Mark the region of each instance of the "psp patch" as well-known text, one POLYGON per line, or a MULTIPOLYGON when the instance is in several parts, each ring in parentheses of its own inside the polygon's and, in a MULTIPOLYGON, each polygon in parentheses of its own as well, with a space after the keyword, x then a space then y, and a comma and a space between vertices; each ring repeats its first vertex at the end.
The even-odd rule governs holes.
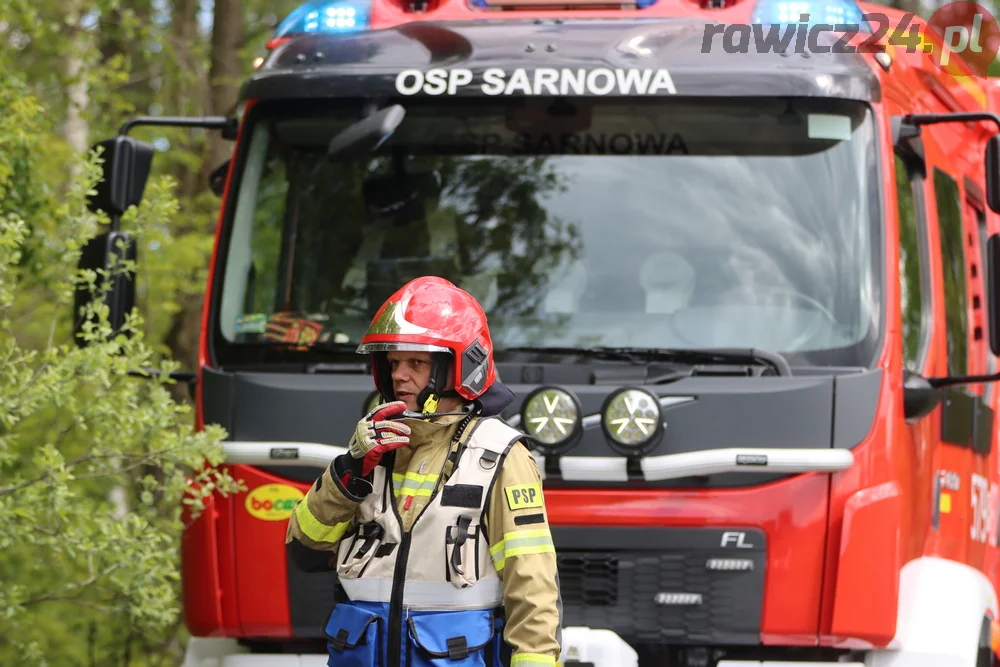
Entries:
POLYGON ((507 497, 508 505, 511 510, 515 510, 542 507, 543 498, 540 484, 536 483, 508 486, 504 490, 507 497))

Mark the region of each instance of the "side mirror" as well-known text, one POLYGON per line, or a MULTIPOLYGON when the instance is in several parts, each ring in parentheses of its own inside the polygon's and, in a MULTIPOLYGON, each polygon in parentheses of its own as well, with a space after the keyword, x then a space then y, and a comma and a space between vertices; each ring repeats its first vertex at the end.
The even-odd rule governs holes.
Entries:
POLYGON ((986 192, 987 203, 990 209, 996 212, 1000 213, 1000 134, 996 134, 989 139, 986 146, 985 157, 985 170, 986 192))
POLYGON ((228 173, 231 161, 227 160, 209 174, 209 186, 213 193, 220 197, 224 194, 226 180, 228 173))
POLYGON ((914 420, 922 418, 934 410, 942 399, 941 391, 935 387, 925 378, 907 369, 904 373, 904 415, 907 420, 914 420))
MULTIPOLYGON (((108 270, 118 265, 120 261, 134 261, 136 257, 136 245, 128 233, 117 231, 110 231, 99 235, 92 239, 84 246, 78 267, 83 270, 108 270)), ((135 302, 135 287, 134 276, 127 272, 117 271, 110 281, 110 288, 104 295, 103 299, 109 310, 109 322, 113 333, 118 333, 124 325, 127 314, 132 310, 135 302)), ((80 310, 92 300, 93 296, 85 286, 79 286, 74 297, 73 335, 78 346, 83 347, 87 344, 80 336, 87 321, 80 310)))
POLYGON ((394 105, 377 111, 358 122, 346 128, 335 136, 331 141, 328 147, 328 158, 335 162, 346 162, 363 156, 375 150, 387 139, 393 134, 402 121, 405 115, 405 109, 400 105, 394 105))
POLYGON ((114 221, 130 207, 140 202, 149 176, 154 152, 153 146, 126 136, 117 136, 94 145, 104 149, 102 154, 104 177, 102 181, 96 185, 96 193, 89 201, 90 211, 105 211, 114 221))
MULTIPOLYGON (((102 148, 103 178, 95 187, 95 192, 88 201, 88 207, 92 212, 103 211, 112 219, 112 228, 90 240, 83 248, 78 266, 80 270, 108 271, 118 266, 121 261, 134 261, 137 255, 134 241, 129 234, 117 230, 119 217, 130 207, 140 203, 149 177, 154 151, 153 145, 120 135, 97 143, 93 148, 102 148)), ((135 282, 132 273, 116 270, 103 297, 104 304, 109 308, 108 320, 113 333, 119 333, 135 303, 135 282)), ((80 311, 94 297, 85 286, 79 286, 74 296, 73 334, 77 345, 82 347, 87 344, 80 336, 87 320, 80 311)))
POLYGON ((988 238, 987 245, 986 285, 989 325, 989 337, 990 349, 994 355, 1000 356, 1000 234, 995 233, 988 238))

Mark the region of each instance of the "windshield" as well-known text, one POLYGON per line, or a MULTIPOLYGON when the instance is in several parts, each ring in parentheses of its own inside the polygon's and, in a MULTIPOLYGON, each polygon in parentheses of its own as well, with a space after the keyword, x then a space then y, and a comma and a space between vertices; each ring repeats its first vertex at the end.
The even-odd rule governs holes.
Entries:
POLYGON ((866 105, 846 101, 804 99, 438 98, 402 100, 407 114, 396 132, 373 154, 347 164, 330 161, 325 150, 333 136, 362 117, 361 104, 256 106, 245 134, 220 264, 222 285, 215 307, 215 350, 218 362, 328 359, 334 342, 355 346, 382 302, 405 282, 420 275, 444 276, 474 294, 485 308, 499 359, 507 346, 753 347, 786 354, 793 365, 870 365, 879 336, 878 231, 879 210, 873 121, 866 105))

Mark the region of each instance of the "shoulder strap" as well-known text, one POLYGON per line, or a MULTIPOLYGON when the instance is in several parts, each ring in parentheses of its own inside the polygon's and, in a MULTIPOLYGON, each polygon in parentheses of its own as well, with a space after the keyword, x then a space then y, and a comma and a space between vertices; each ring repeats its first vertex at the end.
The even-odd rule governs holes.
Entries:
POLYGON ((517 442, 528 438, 527 434, 507 424, 499 419, 494 419, 495 423, 489 431, 482 435, 487 436, 477 440, 474 444, 481 453, 479 464, 483 469, 492 470, 493 474, 485 491, 480 518, 480 524, 489 543, 492 543, 487 524, 487 515, 489 511, 493 492, 506 458, 517 442))
POLYGON ((440 481, 441 484, 445 483, 452 474, 458 462, 459 458, 464 450, 469 439, 481 423, 483 417, 475 416, 471 416, 463 428, 459 427, 461 430, 457 438, 452 441, 450 450, 443 469, 442 477, 440 481))
POLYGON ((505 445, 496 443, 508 443, 516 439, 528 437, 526 433, 509 425, 500 418, 495 417, 486 417, 481 420, 474 432, 475 438, 474 447, 499 451, 505 450, 505 445))
POLYGON ((453 445, 445 466, 444 479, 449 478, 466 448, 478 450, 480 460, 484 462, 484 467, 489 468, 493 467, 515 441, 528 436, 524 433, 510 426, 500 418, 495 416, 476 417, 462 435, 461 439, 453 445))

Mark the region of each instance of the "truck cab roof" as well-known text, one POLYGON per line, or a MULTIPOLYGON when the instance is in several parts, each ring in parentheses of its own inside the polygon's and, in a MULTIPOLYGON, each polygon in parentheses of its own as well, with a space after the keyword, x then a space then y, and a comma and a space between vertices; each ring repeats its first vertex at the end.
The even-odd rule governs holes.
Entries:
POLYGON ((734 40, 722 33, 729 28, 698 17, 666 19, 541 19, 488 22, 455 21, 407 23, 388 28, 343 34, 305 34, 278 45, 245 84, 241 98, 255 100, 305 98, 397 96, 415 81, 404 77, 437 69, 468 72, 473 78, 462 85, 443 86, 441 94, 462 97, 496 95, 498 88, 484 88, 483 76, 490 70, 507 84, 519 69, 529 85, 504 86, 500 94, 612 95, 759 96, 832 97, 878 103, 882 94, 872 62, 857 52, 835 48, 839 40, 831 33, 817 33, 825 54, 795 47, 794 26, 742 26, 749 37, 734 40), (587 77, 585 84, 573 87, 574 77, 587 77), (666 72, 671 85, 652 85, 664 81, 662 72, 666 72))

